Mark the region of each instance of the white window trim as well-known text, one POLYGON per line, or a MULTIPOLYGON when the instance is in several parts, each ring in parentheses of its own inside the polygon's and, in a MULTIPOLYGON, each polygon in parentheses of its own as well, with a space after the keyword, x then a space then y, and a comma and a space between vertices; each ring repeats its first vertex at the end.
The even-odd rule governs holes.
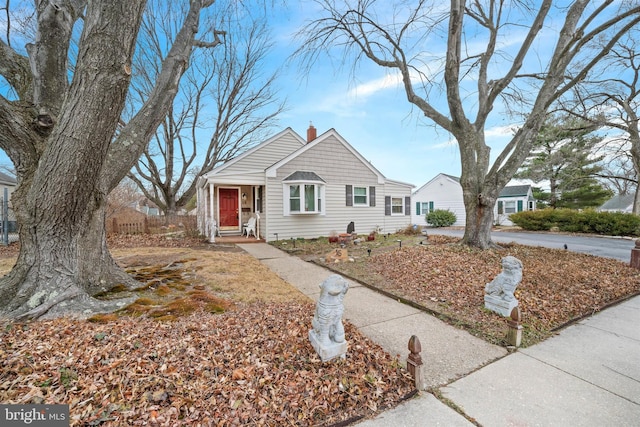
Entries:
POLYGON ((404 208, 404 197, 400 196, 390 196, 391 198, 391 216, 400 216, 405 215, 404 208), (394 205, 393 203, 394 199, 399 199, 401 203, 400 205, 401 209, 401 212, 395 212, 393 211, 394 205))
POLYGON ((302 215, 324 215, 326 207, 325 188, 325 184, 317 181, 288 181, 283 184, 283 216, 302 215), (300 185, 300 203, 301 209, 304 205, 304 185, 314 185, 316 190, 317 195, 315 200, 316 208, 318 203, 318 199, 320 199, 320 210, 310 211, 290 211, 290 200, 289 196, 290 192, 290 187, 296 185, 300 185))
POLYGON ((505 200, 503 204, 503 210, 504 214, 512 214, 517 212, 517 201, 515 200, 505 200), (514 211, 510 212, 507 210, 511 208, 514 211))
POLYGON ((369 201, 370 197, 369 192, 369 186, 359 186, 353 185, 352 194, 352 206, 355 207, 368 207, 370 206, 369 201), (357 203, 356 200, 356 188, 364 188, 365 190, 365 199, 366 199, 364 203, 357 203))

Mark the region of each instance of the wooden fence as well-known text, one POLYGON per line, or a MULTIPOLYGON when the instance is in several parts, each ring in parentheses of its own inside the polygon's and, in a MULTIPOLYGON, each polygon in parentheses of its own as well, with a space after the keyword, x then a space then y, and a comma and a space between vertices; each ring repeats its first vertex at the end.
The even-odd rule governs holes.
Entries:
POLYGON ((195 216, 189 215, 161 216, 145 216, 147 215, 134 216, 128 215, 123 217, 115 216, 107 221, 107 233, 122 234, 161 234, 182 231, 189 235, 193 235, 197 234, 197 221, 195 216))

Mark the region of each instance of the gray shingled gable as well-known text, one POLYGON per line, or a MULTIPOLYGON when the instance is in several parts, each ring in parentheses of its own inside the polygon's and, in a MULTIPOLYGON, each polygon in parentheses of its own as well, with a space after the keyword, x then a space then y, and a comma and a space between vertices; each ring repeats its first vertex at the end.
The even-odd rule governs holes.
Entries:
POLYGON ((530 185, 517 185, 515 186, 510 186, 504 187, 499 196, 500 197, 514 197, 527 196, 529 191, 530 185))
POLYGON ((624 210, 630 206, 632 206, 634 201, 634 194, 626 194, 624 195, 616 195, 604 203, 599 209, 606 210, 624 210))
POLYGON ((12 185, 16 185, 17 183, 16 179, 4 173, 0 172, 0 183, 2 183, 12 185))
POLYGON ((297 171, 282 180, 285 181, 313 181, 326 182, 321 178, 316 173, 308 171, 297 171))

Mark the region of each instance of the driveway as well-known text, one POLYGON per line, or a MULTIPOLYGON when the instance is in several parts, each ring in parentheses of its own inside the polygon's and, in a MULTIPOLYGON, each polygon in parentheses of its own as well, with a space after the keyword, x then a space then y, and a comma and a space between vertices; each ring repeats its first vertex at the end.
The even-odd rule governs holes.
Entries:
MULTIPOLYGON (((492 240, 497 243, 506 243, 513 242, 525 245, 562 249, 566 244, 569 251, 590 254, 596 256, 617 259, 629 263, 631 251, 634 247, 636 241, 626 238, 620 238, 543 232, 521 232, 494 230, 492 233, 492 240)), ((464 236, 464 230, 460 229, 436 228, 427 230, 429 235, 444 235, 460 237, 464 236)))

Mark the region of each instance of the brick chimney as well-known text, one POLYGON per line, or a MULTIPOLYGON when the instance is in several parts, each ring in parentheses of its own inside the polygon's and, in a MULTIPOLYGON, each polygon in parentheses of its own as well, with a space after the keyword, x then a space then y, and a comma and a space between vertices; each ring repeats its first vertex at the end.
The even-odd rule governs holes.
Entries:
POLYGON ((311 122, 310 125, 307 131, 307 143, 308 143, 316 139, 317 135, 317 132, 315 127, 314 127, 311 122))

